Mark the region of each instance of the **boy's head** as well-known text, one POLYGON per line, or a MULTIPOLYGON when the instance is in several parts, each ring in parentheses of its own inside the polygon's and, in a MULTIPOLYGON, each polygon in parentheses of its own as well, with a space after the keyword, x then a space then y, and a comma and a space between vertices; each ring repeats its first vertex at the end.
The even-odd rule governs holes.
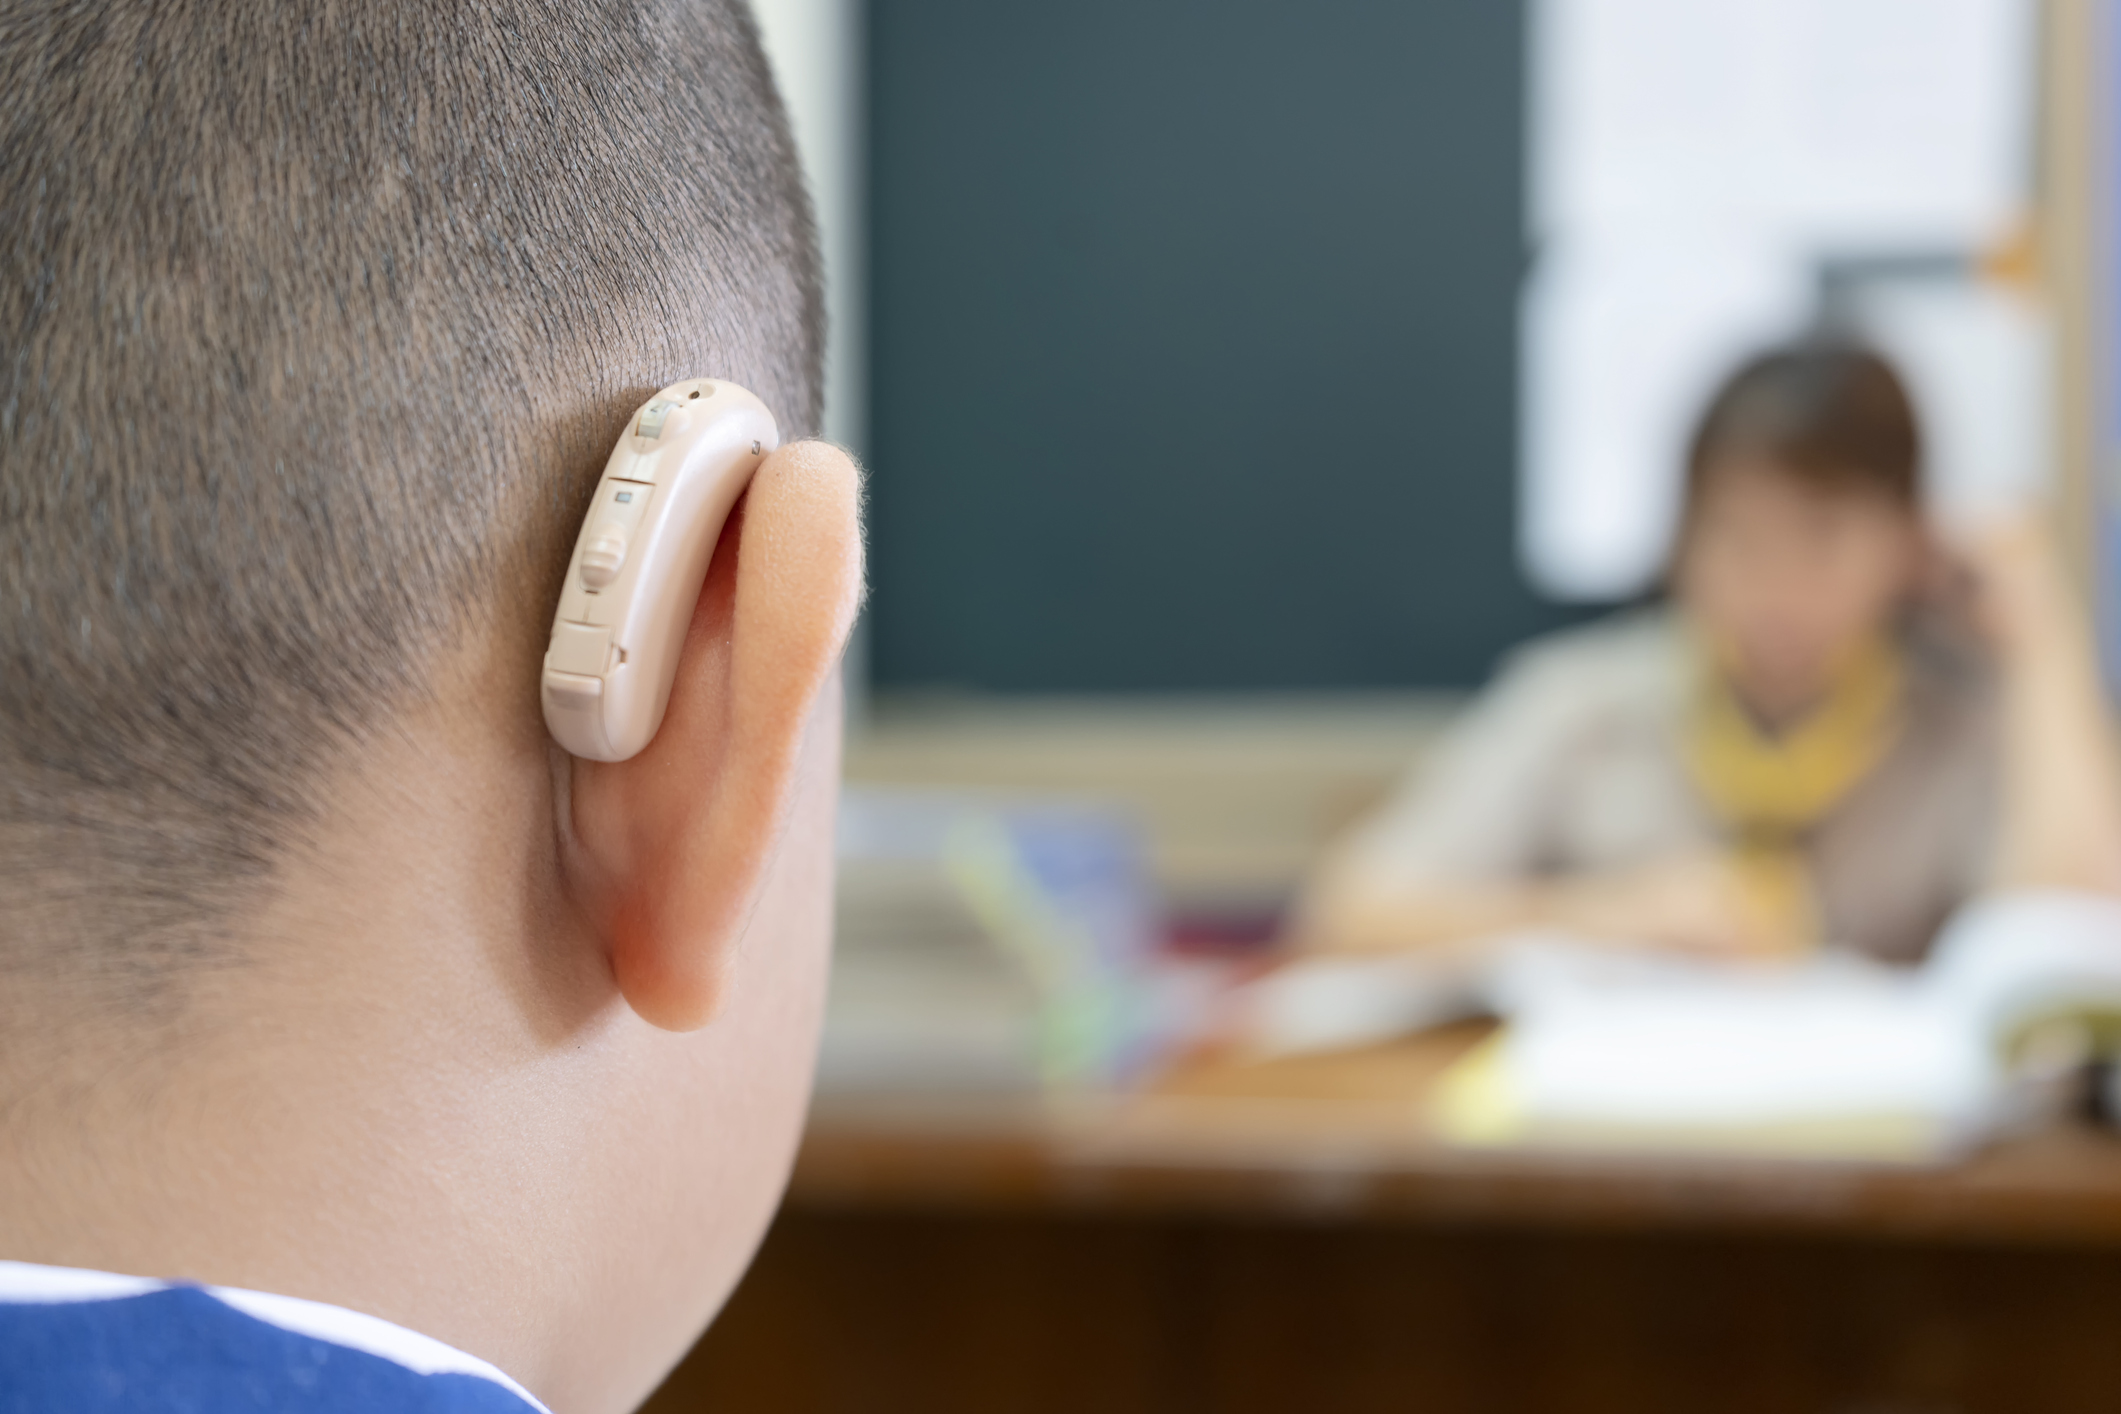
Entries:
POLYGON ((860 582, 852 466, 816 443, 777 452, 724 533, 658 740, 627 764, 573 762, 544 738, 536 674, 568 549, 603 461, 633 406, 674 378, 713 374, 757 391, 792 442, 818 425, 823 313, 815 238, 785 119, 741 0, 365 0, 358 4, 161 0, 36 7, 0 31, 0 776, 0 1150, 0 1255, 258 1286, 355 1305, 463 1344, 576 1408, 612 1407, 642 1392, 731 1283, 776 1193, 799 1114, 826 940, 836 728, 832 675, 860 582))
POLYGON ((1710 402, 1691 445, 1674 588, 1745 686, 1770 704, 1802 704, 1820 694, 1852 651, 1888 626, 1916 584, 1922 552, 1918 432, 1909 398, 1889 365, 1872 353, 1834 346, 1808 346, 1764 355, 1739 370, 1710 402))

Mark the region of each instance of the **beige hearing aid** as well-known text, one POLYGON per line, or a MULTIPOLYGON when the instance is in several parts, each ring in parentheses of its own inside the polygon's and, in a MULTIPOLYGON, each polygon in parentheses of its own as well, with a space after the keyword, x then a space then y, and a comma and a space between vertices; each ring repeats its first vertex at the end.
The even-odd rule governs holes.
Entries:
POLYGON ((578 757, 613 762, 630 759, 652 740, 665 714, 681 649, 724 521, 762 459, 779 444, 775 421, 755 395, 729 382, 697 378, 662 389, 636 412, 608 461, 571 558, 542 672, 544 719, 557 743, 578 757))

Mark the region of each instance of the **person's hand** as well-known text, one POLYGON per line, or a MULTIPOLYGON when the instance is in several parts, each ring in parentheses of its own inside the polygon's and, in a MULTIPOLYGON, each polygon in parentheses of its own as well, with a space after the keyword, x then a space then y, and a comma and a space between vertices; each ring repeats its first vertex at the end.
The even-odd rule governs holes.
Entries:
POLYGON ((2078 613, 2051 532, 2040 517, 2028 513, 1997 519, 1954 535, 1943 551, 1948 563, 1946 598, 1999 656, 2016 655, 2056 632, 2071 632, 2078 613))
POLYGON ((1623 871, 1579 876, 1551 886, 1548 911, 1555 926, 1616 945, 1733 960, 1787 957, 1801 950, 1803 943, 1759 907, 1726 856, 1708 852, 1673 857, 1623 871))

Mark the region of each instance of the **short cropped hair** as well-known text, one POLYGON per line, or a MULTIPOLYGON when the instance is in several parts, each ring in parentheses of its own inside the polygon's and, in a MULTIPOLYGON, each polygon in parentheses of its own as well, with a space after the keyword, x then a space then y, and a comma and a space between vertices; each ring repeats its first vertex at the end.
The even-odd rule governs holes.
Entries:
POLYGON ((232 911, 261 895, 287 842, 316 817, 324 772, 423 691, 441 654, 475 634, 508 635, 523 662, 524 712, 536 714, 535 666, 577 521, 630 408, 667 381, 712 374, 750 385, 796 437, 819 423, 823 312, 815 230, 785 117, 743 0, 58 0, 0 6, 0 597, 0 971, 55 955, 142 984, 227 949, 232 911))
POLYGON ((1687 466, 1687 502, 1692 508, 1717 472, 1745 459, 1762 459, 1822 490, 1873 494, 1912 511, 1920 502, 1922 449, 1916 414, 1904 385, 1886 360, 1865 348, 1821 341, 1761 354, 1736 371, 1711 400, 1692 439, 1687 466))

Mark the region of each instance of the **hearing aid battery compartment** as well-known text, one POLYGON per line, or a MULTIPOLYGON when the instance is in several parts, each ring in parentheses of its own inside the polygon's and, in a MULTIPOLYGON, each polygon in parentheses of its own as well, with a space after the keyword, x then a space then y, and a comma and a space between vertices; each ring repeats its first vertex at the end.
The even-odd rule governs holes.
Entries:
POLYGON ((607 669, 611 655, 612 635, 610 629, 575 623, 562 622, 555 625, 546 659, 548 670, 599 678, 607 669))
POLYGON ((568 711, 582 711, 594 708, 601 700, 604 684, 601 678, 561 672, 555 669, 547 669, 543 681, 546 694, 553 704, 568 711))

